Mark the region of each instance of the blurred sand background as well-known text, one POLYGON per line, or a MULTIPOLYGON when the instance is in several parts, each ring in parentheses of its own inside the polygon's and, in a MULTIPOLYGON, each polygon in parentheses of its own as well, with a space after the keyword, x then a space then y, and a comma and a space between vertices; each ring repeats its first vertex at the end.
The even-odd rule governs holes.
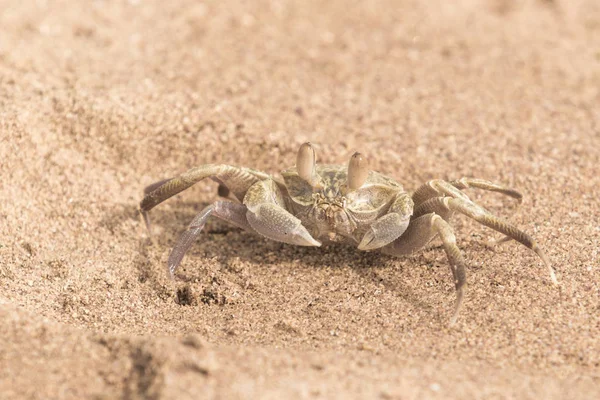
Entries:
POLYGON ((600 4, 597 0, 323 1, 0 1, 0 398, 5 399, 369 398, 392 399, 600 399, 600 173, 600 4), (155 244, 151 241, 136 212, 145 185, 203 163, 229 163, 275 173, 294 164, 297 147, 306 140, 318 143, 318 161, 344 164, 356 149, 368 155, 372 168, 396 178, 410 191, 428 179, 476 176, 514 187, 526 196, 520 207, 496 194, 470 191, 472 198, 534 235, 557 268, 562 289, 553 288, 543 264, 531 251, 512 242, 490 250, 483 242, 500 236, 464 218, 454 218, 458 242, 468 260, 468 292, 458 325, 447 327, 455 296, 445 253, 437 244, 410 258, 392 258, 347 247, 301 248, 268 241, 213 219, 185 259, 175 282, 165 275, 166 259, 178 236, 196 213, 217 198, 215 183, 202 182, 153 210, 155 244))

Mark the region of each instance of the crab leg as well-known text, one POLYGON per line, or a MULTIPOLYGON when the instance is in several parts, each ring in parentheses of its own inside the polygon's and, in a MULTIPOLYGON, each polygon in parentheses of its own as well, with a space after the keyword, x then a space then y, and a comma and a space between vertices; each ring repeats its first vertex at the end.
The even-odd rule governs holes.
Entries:
POLYGON ((450 264, 451 271, 453 275, 455 287, 457 292, 457 297, 454 314, 451 319, 451 324, 455 323, 462 304, 466 281, 465 262, 461 252, 456 243, 456 238, 450 225, 441 217, 434 213, 428 213, 412 220, 406 231, 398 239, 381 249, 383 253, 396 256, 411 254, 421 249, 426 245, 438 234, 441 239, 450 264))
POLYGON ((203 209, 192 221, 189 225, 186 231, 182 233, 170 254, 168 260, 168 268, 171 278, 181 262, 185 254, 194 243, 204 227, 207 220, 211 215, 231 223, 236 226, 248 231, 253 232, 246 218, 247 209, 244 205, 227 201, 218 201, 203 209))
POLYGON ((237 198, 241 200, 250 186, 261 179, 268 178, 268 175, 261 172, 245 168, 240 168, 227 165, 221 165, 207 164, 191 169, 184 173, 176 177, 160 181, 148 186, 145 190, 145 196, 140 204, 140 210, 143 216, 147 226, 150 230, 150 224, 147 212, 162 202, 188 188, 201 180, 210 177, 226 186, 237 198))
POLYGON ((471 188, 476 188, 499 193, 515 198, 520 202, 522 201, 522 195, 517 191, 494 183, 483 179, 467 178, 461 178, 461 179, 449 182, 438 179, 431 180, 427 182, 414 191, 412 197, 416 206, 431 198, 445 195, 457 198, 463 198, 468 199, 467 195, 463 193, 460 189, 471 188))
MULTIPOLYGON (((517 200, 520 205, 523 198, 522 194, 515 190, 486 180, 474 178, 468 178, 464 177, 460 179, 448 182, 443 180, 430 180, 413 192, 413 198, 416 207, 431 198, 438 197, 448 196, 470 200, 461 190, 468 188, 476 188, 488 191, 501 193, 517 200)), ((488 245, 497 245, 512 240, 511 238, 506 236, 498 240, 488 243, 488 245)), ((448 220, 447 215, 442 215, 444 219, 448 220)))
POLYGON ((490 228, 502 233, 508 237, 517 241, 535 252, 542 260, 547 267, 553 283, 558 284, 554 270, 545 254, 531 236, 516 227, 508 222, 490 213, 482 207, 477 205, 469 200, 460 198, 444 197, 434 197, 419 205, 414 212, 414 216, 417 217, 434 212, 443 215, 447 215, 453 212, 458 212, 465 215, 490 228))
POLYGON ((250 187, 244 199, 244 204, 248 210, 246 214, 247 221, 254 230, 264 236, 270 239, 285 243, 306 246, 320 246, 321 243, 314 239, 303 225, 300 220, 285 209, 285 203, 281 191, 276 183, 271 179, 267 179, 256 183, 250 187))
POLYGON ((463 177, 463 178, 449 182, 453 186, 459 189, 475 188, 498 193, 511 197, 515 199, 521 204, 523 197, 521 193, 515 190, 486 180, 474 178, 469 178, 463 177))

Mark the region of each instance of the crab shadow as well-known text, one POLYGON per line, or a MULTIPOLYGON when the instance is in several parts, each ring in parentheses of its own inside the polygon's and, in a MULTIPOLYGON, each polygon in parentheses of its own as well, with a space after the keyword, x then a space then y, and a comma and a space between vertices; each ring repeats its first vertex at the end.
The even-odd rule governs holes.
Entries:
MULTIPOLYGON (((290 245, 269 240, 256 234, 244 231, 216 218, 210 218, 196 244, 191 248, 183 262, 192 258, 212 258, 224 264, 234 258, 257 267, 268 267, 280 264, 301 263, 300 267, 318 270, 331 269, 338 273, 346 273, 340 270, 347 269, 359 279, 381 285, 387 290, 417 308, 434 312, 435 306, 422 301, 422 293, 418 293, 401 281, 405 266, 413 263, 419 263, 418 256, 407 258, 398 258, 375 252, 363 252, 350 245, 332 244, 321 247, 307 247, 290 245)), ((101 221, 101 225, 119 236, 119 226, 136 219, 139 226, 138 255, 133 262, 140 283, 152 282, 156 288, 163 288, 167 273, 165 268, 157 268, 157 261, 174 246, 179 236, 196 215, 210 203, 204 203, 180 201, 167 207, 154 209, 150 213, 152 234, 144 234, 145 228, 136 205, 124 204, 114 210, 101 221)), ((202 268, 187 268, 178 270, 173 281, 188 284, 201 281, 205 273, 202 268)))

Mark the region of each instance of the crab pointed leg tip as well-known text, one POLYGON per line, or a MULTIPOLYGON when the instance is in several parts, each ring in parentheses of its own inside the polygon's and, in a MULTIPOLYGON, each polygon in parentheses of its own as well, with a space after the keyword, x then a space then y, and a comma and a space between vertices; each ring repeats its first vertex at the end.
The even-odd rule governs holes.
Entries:
POLYGON ((559 283, 557 279, 556 275, 553 269, 551 267, 550 273, 551 279, 553 284, 557 286, 559 285, 559 283))
POLYGON ((151 225, 149 217, 148 212, 141 209, 139 211, 142 219, 150 235, 151 235, 151 225))
POLYGON ((458 317, 457 315, 453 315, 450 319, 449 323, 449 327, 454 327, 456 325, 457 321, 457 317, 458 317))
POLYGON ((519 193, 515 193, 517 194, 513 197, 516 199, 518 205, 521 205, 523 202, 523 195, 519 193))
POLYGON ((460 287, 457 291, 457 297, 455 305, 455 309, 453 314, 450 320, 450 326, 454 326, 456 324, 457 320, 461 307, 463 299, 464 293, 464 287, 460 287))
POLYGON ((540 248, 536 246, 534 250, 542 260, 543 262, 547 267, 550 274, 550 276, 551 280, 554 285, 559 285, 554 268, 547 257, 545 253, 540 248))

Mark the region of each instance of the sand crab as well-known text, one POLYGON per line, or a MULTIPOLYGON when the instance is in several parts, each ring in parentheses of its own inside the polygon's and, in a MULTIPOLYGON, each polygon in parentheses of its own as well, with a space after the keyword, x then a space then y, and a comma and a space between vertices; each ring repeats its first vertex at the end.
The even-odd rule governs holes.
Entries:
POLYGON ((233 197, 240 201, 219 200, 202 210, 193 220, 177 242, 168 259, 168 269, 172 276, 188 250, 197 238, 210 216, 218 217, 248 231, 258 233, 269 239, 300 246, 320 246, 334 241, 355 244, 359 250, 379 250, 387 254, 397 256, 410 254, 421 249, 435 237, 440 237, 449 261, 457 293, 457 299, 451 322, 455 321, 461 307, 466 282, 465 263, 448 220, 454 212, 463 214, 505 235, 500 241, 515 240, 534 251, 548 268, 553 282, 557 283, 554 271, 543 251, 529 235, 471 201, 461 189, 474 188, 500 193, 521 200, 522 196, 519 192, 482 179, 463 178, 455 181, 431 180, 409 194, 394 180, 369 169, 365 158, 359 153, 354 154, 347 165, 317 165, 314 147, 306 142, 298 150, 296 166, 282 171, 283 181, 256 170, 225 165, 203 165, 192 169, 174 178, 161 181, 147 187, 140 208, 148 229, 150 225, 147 212, 160 203, 200 181, 209 177, 219 183, 219 194, 223 197, 233 197))

